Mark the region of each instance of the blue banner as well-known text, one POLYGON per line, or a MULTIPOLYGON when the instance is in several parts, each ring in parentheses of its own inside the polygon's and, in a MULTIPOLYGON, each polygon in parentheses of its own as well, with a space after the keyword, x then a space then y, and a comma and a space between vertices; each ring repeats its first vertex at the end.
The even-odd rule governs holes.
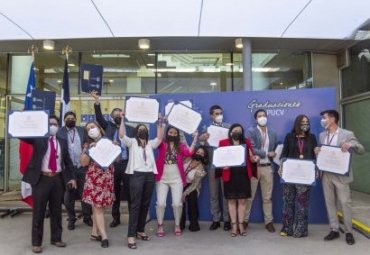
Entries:
MULTIPOLYGON (((322 131, 320 124, 320 112, 326 109, 336 109, 336 94, 335 89, 327 88, 321 89, 278 90, 229 92, 215 93, 179 94, 161 94, 150 96, 153 98, 159 99, 161 112, 164 113, 165 106, 168 102, 175 101, 191 100, 194 108, 202 114, 202 121, 198 129, 200 133, 203 127, 210 124, 209 108, 213 105, 219 105, 223 108, 224 118, 224 122, 231 123, 241 123, 245 129, 256 125, 253 115, 256 110, 262 108, 266 110, 268 115, 268 126, 277 132, 280 143, 284 141, 285 135, 291 131, 296 116, 300 114, 306 114, 310 119, 312 133, 318 136, 319 132, 322 131)), ((311 194, 309 220, 312 223, 323 223, 327 222, 327 217, 323 194, 320 180, 318 180, 317 185, 312 188, 311 194)), ((282 206, 282 184, 275 168, 273 196, 273 212, 275 222, 281 222, 282 206)), ((200 220, 211 220, 209 192, 208 187, 208 177, 204 177, 202 183, 202 187, 199 198, 200 220)), ((250 222, 263 222, 263 216, 260 191, 259 188, 252 209, 250 222)), ((170 199, 168 199, 167 204, 166 219, 173 219, 172 209, 170 199)), ((150 213, 152 218, 156 218, 155 211, 155 204, 156 196, 153 197, 150 213)), ((151 137, 155 137, 156 127, 151 128, 151 137)), ((192 137, 187 137, 189 144, 192 137)))
POLYGON ((51 91, 44 91, 35 89, 31 91, 32 105, 32 109, 35 110, 48 110, 50 115, 54 114, 55 107, 56 93, 51 91))
POLYGON ((80 81, 81 91, 84 92, 89 93, 92 91, 97 91, 99 96, 101 93, 103 82, 103 66, 99 65, 87 64, 81 64, 80 69, 80 81))

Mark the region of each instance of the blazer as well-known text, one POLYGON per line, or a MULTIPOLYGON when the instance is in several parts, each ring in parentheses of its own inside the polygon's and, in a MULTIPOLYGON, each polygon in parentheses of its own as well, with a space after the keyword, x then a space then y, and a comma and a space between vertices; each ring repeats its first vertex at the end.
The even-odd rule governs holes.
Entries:
MULTIPOLYGON (((351 144, 354 152, 359 155, 364 154, 365 150, 364 146, 361 144, 359 142, 352 131, 351 131, 344 129, 338 127, 338 142, 335 146, 341 146, 345 143, 347 142, 351 144)), ((350 183, 354 180, 353 179, 352 167, 349 172, 349 176, 338 175, 333 173, 331 174, 336 175, 337 175, 340 180, 344 183, 350 183)), ((320 133, 319 137, 319 141, 320 145, 324 145, 327 132, 325 131, 324 131, 320 133)))
MULTIPOLYGON (((262 144, 262 137, 261 133, 258 129, 257 127, 250 127, 247 131, 246 136, 250 139, 254 154, 259 156, 262 160, 266 157, 266 153, 262 148, 261 150, 262 144)), ((269 140, 269 145, 268 152, 275 151, 275 150, 278 144, 276 132, 268 128, 267 129, 267 133, 269 140)), ((272 162, 272 157, 268 159, 272 162)))
MULTIPOLYGON (((33 151, 31 159, 29 163, 23 176, 22 180, 34 186, 39 182, 41 176, 42 170, 41 171, 42 165, 42 161, 46 153, 48 146, 48 136, 47 138, 27 139, 20 139, 23 141, 33 146, 33 151)), ((62 172, 62 176, 65 183, 68 183, 70 180, 75 179, 74 172, 74 167, 69 155, 68 150, 68 145, 66 140, 61 139, 57 137, 57 141, 59 142, 61 149, 61 154, 62 158, 61 162, 62 172)))
MULTIPOLYGON (((246 160, 245 158, 246 166, 246 173, 251 180, 252 176, 253 176, 257 177, 256 173, 257 169, 256 168, 256 164, 252 164, 252 163, 249 158, 249 156, 253 156, 253 149, 250 141, 247 137, 245 140, 245 143, 247 147, 246 160), (252 155, 250 155, 250 152, 252 152, 252 155)), ((224 182, 229 182, 230 180, 231 172, 230 168, 223 168, 222 171, 222 178, 224 182)), ((224 139, 219 142, 219 147, 230 146, 230 144, 229 139, 224 139)))
MULTIPOLYGON (((87 134, 84 127, 77 126, 75 127, 80 138, 81 142, 81 146, 82 146, 86 143, 87 139, 87 134)), ((67 141, 68 143, 68 131, 67 127, 63 126, 58 132, 56 135, 59 138, 67 141)))
MULTIPOLYGON (((181 143, 180 142, 179 149, 180 149, 178 153, 176 153, 176 158, 177 164, 184 187, 187 183, 186 179, 184 167, 184 162, 183 158, 185 157, 189 157, 193 156, 189 149, 185 144, 181 143)), ((156 162, 157 169, 158 173, 156 176, 156 181, 160 181, 162 177, 164 170, 166 152, 168 147, 167 143, 162 141, 158 148, 158 154, 156 162)))
MULTIPOLYGON (((300 154, 297 139, 295 133, 290 133, 286 135, 284 142, 284 146, 282 151, 281 158, 288 158, 299 159, 300 154)), ((315 160, 316 160, 316 155, 314 151, 315 147, 317 147, 317 142, 316 138, 314 134, 309 134, 306 138, 305 136, 303 150, 304 159, 315 160)))

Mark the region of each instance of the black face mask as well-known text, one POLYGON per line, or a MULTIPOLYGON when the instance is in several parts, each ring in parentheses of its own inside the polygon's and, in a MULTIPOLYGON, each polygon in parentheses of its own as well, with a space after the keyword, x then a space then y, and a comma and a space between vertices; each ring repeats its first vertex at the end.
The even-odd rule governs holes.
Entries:
POLYGON ((169 142, 176 142, 180 139, 176 136, 174 136, 168 135, 167 138, 169 142))
POLYGON ((242 138, 242 133, 238 132, 233 132, 231 135, 232 139, 238 141, 236 140, 241 140, 242 138))
POLYGON ((67 120, 65 123, 66 127, 71 128, 75 127, 76 123, 76 121, 72 120, 67 120))
POLYGON ((138 133, 138 137, 141 139, 147 139, 148 138, 148 134, 146 130, 139 130, 138 133))
POLYGON ((203 163, 204 161, 204 157, 198 154, 193 154, 192 157, 193 160, 199 161, 203 163))
POLYGON ((114 117, 113 119, 115 124, 118 125, 122 124, 121 123, 122 119, 121 117, 114 117))

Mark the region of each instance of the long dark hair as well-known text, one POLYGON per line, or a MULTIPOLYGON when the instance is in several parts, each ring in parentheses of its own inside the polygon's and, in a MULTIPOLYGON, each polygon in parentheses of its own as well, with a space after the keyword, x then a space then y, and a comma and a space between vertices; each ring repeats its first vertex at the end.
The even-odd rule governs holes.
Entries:
MULTIPOLYGON (((174 147, 177 153, 178 152, 180 151, 180 133, 179 129, 175 128, 177 127, 172 126, 168 126, 166 130, 166 136, 165 140, 167 144, 168 145, 169 145, 170 142, 168 138, 168 133, 170 129, 173 129, 177 131, 176 141, 174 141, 174 147)), ((167 147, 167 151, 170 152, 170 146, 168 146, 167 147)))
POLYGON ((240 144, 245 144, 245 134, 244 129, 242 125, 238 123, 234 123, 234 125, 233 123, 229 129, 228 134, 228 138, 231 145, 233 144, 233 140, 231 134, 233 129, 237 127, 240 127, 242 131, 242 138, 240 142, 239 140, 240 144))
POLYGON ((199 149, 202 149, 204 152, 204 158, 202 162, 203 165, 206 166, 209 164, 209 155, 207 149, 204 145, 199 145, 201 146, 197 146, 194 151, 194 154, 196 154, 199 149))
MULTIPOLYGON (((309 124, 310 120, 309 119, 306 115, 303 114, 301 114, 297 116, 294 122, 294 127, 293 125, 292 134, 293 132, 296 136, 297 135, 301 134, 302 131, 300 127, 301 125, 302 120, 305 118, 307 118, 309 124)), ((310 132, 310 130, 309 130, 305 132, 304 132, 306 136, 308 136, 310 132)))
POLYGON ((89 146, 92 142, 96 142, 93 139, 88 136, 87 126, 92 123, 96 125, 100 132, 102 138, 105 134, 105 133, 103 129, 99 124, 98 122, 94 121, 90 121, 86 123, 84 128, 86 132, 87 139, 86 141, 88 144, 89 146))
POLYGON ((148 135, 146 139, 145 140, 145 144, 149 143, 148 142, 149 132, 147 126, 144 124, 141 123, 139 124, 134 128, 133 135, 135 139, 136 139, 139 146, 144 146, 141 144, 141 140, 138 137, 138 132, 139 128, 143 126, 146 130, 148 135))

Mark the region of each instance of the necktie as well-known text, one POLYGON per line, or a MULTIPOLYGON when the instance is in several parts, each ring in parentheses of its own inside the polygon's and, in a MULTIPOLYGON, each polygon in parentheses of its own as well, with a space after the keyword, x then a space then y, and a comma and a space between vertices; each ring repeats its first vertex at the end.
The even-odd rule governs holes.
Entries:
POLYGON ((49 142, 50 154, 48 167, 52 172, 56 172, 57 168, 57 153, 55 143, 53 137, 50 137, 49 142))

